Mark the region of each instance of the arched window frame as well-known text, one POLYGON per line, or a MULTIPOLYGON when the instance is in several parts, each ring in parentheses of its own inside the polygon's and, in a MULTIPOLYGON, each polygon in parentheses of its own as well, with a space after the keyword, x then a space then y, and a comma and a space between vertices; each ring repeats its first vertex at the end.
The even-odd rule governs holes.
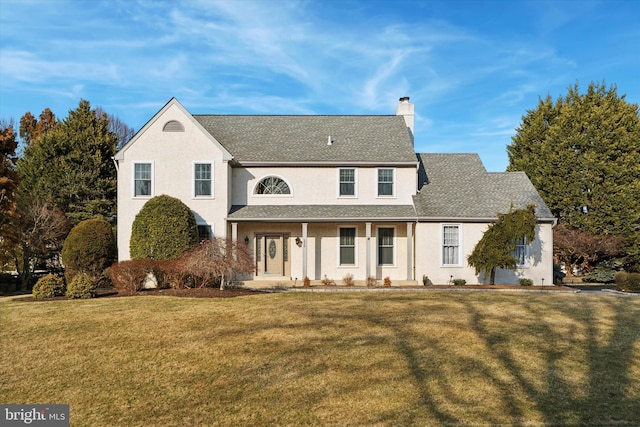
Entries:
POLYGON ((174 120, 169 120, 164 124, 163 128, 163 132, 183 132, 185 131, 184 126, 180 121, 174 120))
POLYGON ((259 179, 253 188, 252 195, 259 197, 293 197, 293 191, 292 187, 288 181, 281 176, 277 175, 266 175, 259 179), (261 184, 268 179, 277 179, 283 182, 289 189, 289 193, 258 193, 258 190, 261 184))

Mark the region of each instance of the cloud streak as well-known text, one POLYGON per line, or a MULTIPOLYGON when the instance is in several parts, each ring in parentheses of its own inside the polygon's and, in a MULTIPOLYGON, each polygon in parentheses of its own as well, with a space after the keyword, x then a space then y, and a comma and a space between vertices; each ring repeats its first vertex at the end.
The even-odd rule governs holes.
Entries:
POLYGON ((132 127, 139 128, 173 95, 195 113, 300 114, 393 114, 398 97, 408 95, 416 105, 416 146, 420 151, 453 150, 480 153, 489 170, 503 170, 506 166, 506 146, 526 109, 535 107, 538 96, 559 95, 578 79, 583 84, 606 77, 632 102, 640 100, 640 89, 628 71, 640 68, 640 59, 628 54, 630 45, 640 45, 640 34, 633 18, 640 16, 640 8, 633 2, 619 4, 624 10, 612 11, 606 5, 595 3, 576 14, 570 4, 549 3, 545 9, 539 2, 495 3, 459 2, 453 5, 446 2, 337 2, 320 4, 309 1, 149 1, 81 2, 70 0, 24 2, 7 0, 0 3, 0 118, 18 118, 26 111, 38 112, 49 106, 60 116, 77 105, 80 96, 120 117, 132 127), (617 40, 617 44, 598 44, 597 39, 617 40), (577 38, 580 28, 593 29, 577 38), (624 80, 611 81, 607 73, 624 80), (598 61, 598 54, 611 60, 598 61))

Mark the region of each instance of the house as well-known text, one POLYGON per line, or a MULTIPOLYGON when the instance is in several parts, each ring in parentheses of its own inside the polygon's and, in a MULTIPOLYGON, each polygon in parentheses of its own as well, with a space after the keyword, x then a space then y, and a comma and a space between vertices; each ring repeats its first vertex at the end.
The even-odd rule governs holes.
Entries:
POLYGON ((497 283, 517 283, 520 277, 532 278, 535 284, 552 284, 552 215, 524 173, 488 173, 476 154, 416 154, 413 145, 414 106, 407 97, 401 98, 395 115, 195 115, 188 112, 174 97, 115 155, 118 171, 118 236, 119 260, 129 260, 129 240, 135 216, 150 197, 165 194, 181 199, 194 212, 201 237, 227 237, 250 244, 255 257, 255 271, 250 279, 274 281, 332 278, 337 281, 349 273, 357 280, 390 277, 393 284, 421 281, 424 274, 435 284, 446 284, 452 279, 465 279, 469 284, 483 281, 465 261, 497 213, 535 203, 539 222, 534 243, 521 242, 517 252, 521 264, 516 271, 497 271, 497 283))

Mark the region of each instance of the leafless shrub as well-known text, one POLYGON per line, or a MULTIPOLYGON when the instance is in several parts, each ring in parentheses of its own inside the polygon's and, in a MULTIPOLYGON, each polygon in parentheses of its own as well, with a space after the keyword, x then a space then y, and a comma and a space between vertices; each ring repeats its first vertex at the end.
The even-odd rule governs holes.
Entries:
POLYGON ((353 274, 348 273, 342 278, 344 286, 354 286, 354 283, 353 274))

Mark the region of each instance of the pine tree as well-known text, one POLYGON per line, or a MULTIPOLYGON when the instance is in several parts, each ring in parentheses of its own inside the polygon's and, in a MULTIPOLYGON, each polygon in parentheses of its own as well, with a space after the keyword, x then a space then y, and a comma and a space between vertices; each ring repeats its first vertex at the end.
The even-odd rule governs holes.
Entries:
POLYGON ((566 96, 560 98, 554 103, 549 96, 544 100, 540 100, 536 109, 527 111, 516 134, 507 148, 510 162, 508 171, 525 171, 551 210, 563 223, 593 235, 611 235, 624 237, 628 243, 627 249, 631 262, 640 263, 640 118, 637 104, 626 103, 624 95, 618 96, 616 87, 591 82, 585 94, 580 94, 578 84, 569 88, 566 96))
POLYGON ((82 220, 97 217, 111 219, 115 217, 116 189, 116 171, 111 159, 115 152, 119 136, 109 130, 109 125, 106 115, 97 116, 95 110, 92 110, 88 101, 81 100, 77 109, 70 111, 68 117, 52 129, 33 140, 25 149, 24 156, 18 163, 18 170, 21 178, 20 191, 43 200, 51 201, 76 223, 82 220))

